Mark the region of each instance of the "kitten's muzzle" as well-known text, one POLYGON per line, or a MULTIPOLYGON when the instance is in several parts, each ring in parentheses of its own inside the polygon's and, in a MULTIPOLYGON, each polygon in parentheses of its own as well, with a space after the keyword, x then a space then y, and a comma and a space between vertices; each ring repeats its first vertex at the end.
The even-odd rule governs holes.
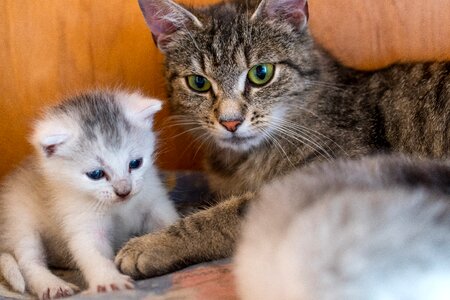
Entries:
POLYGON ((126 191, 121 192, 114 190, 116 191, 114 191, 117 196, 121 198, 125 198, 131 193, 131 189, 126 191))
POLYGON ((114 192, 118 197, 123 198, 125 198, 130 194, 132 189, 131 186, 130 182, 126 180, 119 180, 113 187, 114 192))

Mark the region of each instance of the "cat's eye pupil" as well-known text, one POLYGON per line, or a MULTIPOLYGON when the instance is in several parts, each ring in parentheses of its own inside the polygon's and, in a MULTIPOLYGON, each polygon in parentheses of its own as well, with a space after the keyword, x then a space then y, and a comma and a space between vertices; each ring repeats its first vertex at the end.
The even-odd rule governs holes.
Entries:
POLYGON ((201 89, 204 88, 206 82, 204 77, 199 76, 195 76, 195 83, 197 87, 201 89))
POLYGON ((129 164, 129 169, 131 170, 140 168, 142 164, 143 160, 142 158, 138 158, 140 159, 131 160, 129 164))
POLYGON ((264 65, 258 65, 256 68, 255 72, 257 77, 262 80, 264 80, 267 74, 267 67, 264 65))
POLYGON ((89 172, 86 173, 86 174, 90 179, 94 180, 98 180, 104 177, 105 177, 105 172, 103 170, 99 169, 89 172))

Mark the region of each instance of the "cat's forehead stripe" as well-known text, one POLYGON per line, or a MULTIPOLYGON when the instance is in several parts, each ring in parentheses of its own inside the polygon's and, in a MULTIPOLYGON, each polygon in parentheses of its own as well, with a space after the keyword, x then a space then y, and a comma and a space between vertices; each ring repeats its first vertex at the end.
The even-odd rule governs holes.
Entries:
POLYGON ((120 107, 114 94, 113 93, 92 93, 80 95, 72 98, 64 102, 55 108, 57 113, 67 116, 76 122, 84 135, 83 137, 91 141, 98 140, 99 136, 109 146, 119 146, 122 142, 123 130, 129 132, 130 125, 120 107))

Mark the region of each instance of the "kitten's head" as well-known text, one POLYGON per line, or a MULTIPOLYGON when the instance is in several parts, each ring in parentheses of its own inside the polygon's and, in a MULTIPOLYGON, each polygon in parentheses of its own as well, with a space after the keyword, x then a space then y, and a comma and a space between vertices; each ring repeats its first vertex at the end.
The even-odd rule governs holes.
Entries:
POLYGON ((306 24, 308 12, 306 0, 263 0, 259 3, 254 0, 228 2, 190 11, 169 0, 138 0, 155 42, 166 57, 166 70, 172 111, 183 120, 179 123, 189 124, 198 129, 202 137, 209 137, 220 147, 240 151, 246 151, 259 145, 276 131, 282 132, 283 123, 292 108, 302 105, 302 101, 312 92, 308 82, 317 78, 318 70, 311 40, 306 29, 306 24))
POLYGON ((35 129, 31 140, 39 155, 39 162, 47 180, 54 183, 60 188, 69 192, 74 192, 82 198, 92 199, 105 206, 125 200, 140 192, 145 178, 154 167, 152 155, 155 147, 155 137, 151 129, 154 114, 161 109, 162 103, 157 100, 144 98, 138 93, 129 94, 122 92, 113 93, 107 92, 92 92, 73 97, 48 110, 43 118, 36 123, 35 129))

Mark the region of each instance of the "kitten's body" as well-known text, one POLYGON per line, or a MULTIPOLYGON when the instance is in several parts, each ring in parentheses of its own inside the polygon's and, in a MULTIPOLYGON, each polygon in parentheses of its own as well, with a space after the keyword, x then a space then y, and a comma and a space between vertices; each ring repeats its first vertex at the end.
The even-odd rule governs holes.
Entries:
POLYGON ((74 97, 47 111, 45 117, 36 124, 32 141, 37 153, 24 162, 21 167, 5 181, 0 202, 0 220, 2 231, 0 235, 0 252, 7 253, 2 256, 2 272, 15 290, 24 292, 22 273, 28 290, 41 298, 50 298, 71 295, 74 291, 71 286, 50 273, 46 266, 80 267, 91 293, 133 287, 128 278, 117 271, 112 261, 115 251, 131 237, 159 229, 175 221, 177 215, 158 177, 152 158, 155 140, 151 127, 153 115, 161 108, 161 102, 144 98, 137 94, 92 92, 74 97), (88 178, 87 173, 95 170, 102 170, 104 176, 97 179, 88 178), (14 272, 15 266, 10 264, 10 255, 14 255, 21 272, 14 272))
POLYGON ((311 300, 356 299, 379 300, 383 299, 436 300, 447 299, 450 294, 450 165, 431 161, 414 161, 397 157, 379 157, 353 161, 324 164, 294 172, 265 186, 252 204, 244 227, 235 262, 238 290, 243 299, 294 299, 311 300))
MULTIPOLYGON (((141 7, 158 46, 166 54, 166 70, 172 110, 191 133, 198 133, 198 139, 207 144, 205 165, 213 190, 223 196, 257 191, 264 183, 310 163, 342 157, 352 157, 381 152, 402 152, 418 157, 445 158, 449 156, 450 142, 450 63, 400 65, 374 72, 359 72, 340 65, 315 43, 306 28, 307 4, 305 0, 231 1, 188 11, 168 0, 140 0, 141 7), (250 73, 254 67, 267 63, 274 66, 274 74, 268 82, 258 86, 250 81, 250 73), (207 92, 195 90, 189 80, 193 73, 201 84, 206 78, 211 86, 207 92)), ((186 264, 231 255, 240 229, 241 214, 251 193, 242 198, 233 197, 206 212, 190 216, 158 237, 151 235, 131 241, 118 255, 117 261, 124 272, 136 276, 159 274, 176 268, 182 260, 186 264), (164 249, 152 250, 160 239, 166 240, 164 249), (211 228, 205 215, 217 222, 211 228), (164 257, 155 255, 159 252, 168 253, 164 257), (187 227, 182 223, 203 225, 187 227), (185 243, 191 245, 180 250, 185 243)))

